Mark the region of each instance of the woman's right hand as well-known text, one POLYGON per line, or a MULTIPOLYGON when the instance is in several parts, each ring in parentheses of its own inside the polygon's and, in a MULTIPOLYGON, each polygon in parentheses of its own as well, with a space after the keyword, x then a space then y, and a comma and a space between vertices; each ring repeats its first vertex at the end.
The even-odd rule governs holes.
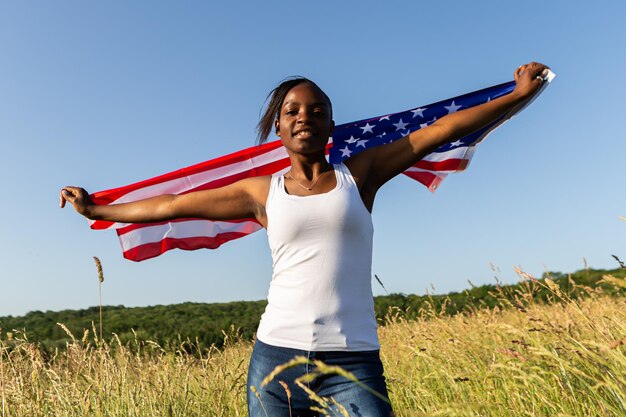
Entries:
POLYGON ((85 189, 78 187, 71 186, 67 186, 62 188, 60 192, 60 207, 63 208, 66 202, 70 203, 78 213, 86 217, 89 217, 89 207, 94 204, 88 193, 85 189))

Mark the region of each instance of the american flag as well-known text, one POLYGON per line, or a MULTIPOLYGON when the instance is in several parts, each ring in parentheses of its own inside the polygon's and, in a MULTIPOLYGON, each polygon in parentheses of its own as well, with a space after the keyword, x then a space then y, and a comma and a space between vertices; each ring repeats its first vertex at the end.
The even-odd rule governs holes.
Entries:
MULTIPOLYGON (((181 194, 224 186, 245 178, 286 172, 290 165, 289 157, 279 141, 275 141, 256 146, 149 179, 125 186, 98 192, 91 195, 95 203, 101 205, 129 202, 164 194, 181 194)), ((125 224, 102 221, 89 221, 92 229, 116 229, 125 259, 140 261, 155 257, 171 249, 193 250, 203 248, 215 249, 224 243, 250 234, 263 228, 255 219, 244 219, 233 221, 212 221, 201 219, 179 219, 160 223, 125 224)), ((480 104, 510 93, 515 87, 516 82, 512 81, 435 103, 421 106, 402 112, 375 117, 336 126, 331 140, 326 149, 331 163, 337 163, 367 148, 384 145, 429 125, 445 115, 480 104)), ((447 174, 464 170, 468 166, 477 145, 492 131, 532 102, 555 77, 550 71, 540 90, 529 100, 483 129, 439 148, 403 173, 421 183, 432 191, 436 189, 447 174)))

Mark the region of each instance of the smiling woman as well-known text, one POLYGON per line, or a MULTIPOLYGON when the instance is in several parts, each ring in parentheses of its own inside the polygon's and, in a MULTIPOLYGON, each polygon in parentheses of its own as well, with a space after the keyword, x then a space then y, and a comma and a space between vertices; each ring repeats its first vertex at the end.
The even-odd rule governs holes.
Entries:
POLYGON ((308 388, 322 396, 331 397, 355 414, 382 417, 393 415, 378 353, 379 348, 371 285, 371 270, 373 229, 371 213, 376 194, 382 185, 414 164, 437 147, 452 142, 489 124, 532 96, 541 86, 547 67, 536 62, 519 67, 514 74, 517 85, 512 93, 474 107, 452 113, 427 126, 389 144, 367 149, 338 164, 329 164, 324 152, 334 128, 331 100, 315 83, 304 78, 286 80, 271 92, 269 104, 259 124, 259 142, 264 141, 273 128, 287 151, 291 165, 288 173, 245 179, 221 188, 193 192, 180 195, 165 195, 129 203, 104 206, 94 205, 86 191, 77 187, 65 187, 61 192, 61 207, 68 201, 80 213, 91 219, 130 223, 155 222, 178 218, 203 218, 213 220, 255 218, 267 231, 273 262, 273 274, 268 295, 268 305, 262 317, 250 365, 248 385, 248 406, 252 417, 264 416, 316 415, 311 411, 312 403, 308 395, 296 386, 295 380, 311 372, 306 362, 279 377, 295 395, 289 398, 278 382, 262 387, 261 380, 277 366, 296 356, 322 360, 330 364, 341 366, 353 373, 368 389, 338 377, 317 377, 309 381, 308 388))
POLYGON ((285 98, 282 111, 275 122, 276 133, 282 140, 283 145, 289 150, 291 146, 296 146, 301 153, 313 153, 324 148, 332 132, 333 124, 330 108, 330 102, 324 99, 325 95, 315 84, 301 83, 291 89, 285 98))
POLYGON ((277 123, 280 117, 283 104, 287 104, 286 96, 290 92, 292 88, 304 83, 316 87, 317 91, 322 94, 324 98, 319 104, 324 106, 332 122, 332 104, 330 98, 312 81, 303 77, 293 77, 283 81, 280 85, 270 92, 268 96, 269 102, 267 107, 257 126, 258 134, 258 143, 260 144, 266 141, 271 131, 275 128, 278 134, 278 128, 277 123))

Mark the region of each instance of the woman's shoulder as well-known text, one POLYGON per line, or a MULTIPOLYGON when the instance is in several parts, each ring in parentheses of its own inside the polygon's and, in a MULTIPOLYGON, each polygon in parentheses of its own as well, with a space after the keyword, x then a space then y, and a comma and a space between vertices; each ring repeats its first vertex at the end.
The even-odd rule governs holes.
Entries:
POLYGON ((247 178, 243 179, 238 182, 240 186, 244 188, 246 192, 250 194, 257 202, 264 205, 267 200, 268 195, 270 187, 272 176, 270 175, 263 176, 259 176, 247 178))
POLYGON ((239 181, 240 186, 244 187, 248 191, 252 192, 265 189, 269 189, 272 177, 270 174, 265 176, 259 176, 246 178, 239 181))

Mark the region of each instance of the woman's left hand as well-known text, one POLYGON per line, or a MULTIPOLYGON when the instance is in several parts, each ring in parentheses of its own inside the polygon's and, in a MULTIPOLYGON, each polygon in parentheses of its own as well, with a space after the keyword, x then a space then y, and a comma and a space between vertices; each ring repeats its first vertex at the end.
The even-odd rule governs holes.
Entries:
POLYGON ((514 78, 517 84, 515 88, 514 93, 518 95, 522 98, 527 98, 533 95, 540 87, 543 84, 545 76, 547 76, 549 67, 543 64, 535 62, 531 62, 531 63, 523 65, 517 68, 514 74, 514 78))

